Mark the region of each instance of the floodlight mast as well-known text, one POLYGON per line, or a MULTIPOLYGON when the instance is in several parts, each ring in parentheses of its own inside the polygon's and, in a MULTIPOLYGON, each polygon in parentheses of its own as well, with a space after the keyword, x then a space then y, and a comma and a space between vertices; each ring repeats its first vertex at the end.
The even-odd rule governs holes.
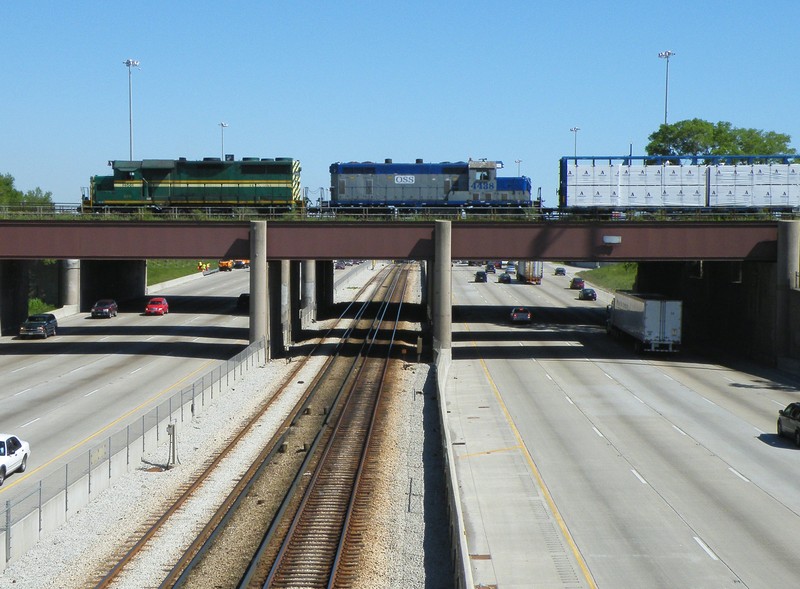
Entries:
POLYGON ((666 68, 665 91, 664 118, 664 125, 667 125, 668 95, 669 79, 669 61, 670 57, 676 55, 676 53, 670 50, 659 52, 658 57, 666 60, 666 68))
POLYGON ((139 60, 128 59, 122 62, 128 69, 129 103, 129 160, 133 161, 133 133, 132 110, 132 80, 131 71, 134 67, 138 68, 140 64, 139 60))

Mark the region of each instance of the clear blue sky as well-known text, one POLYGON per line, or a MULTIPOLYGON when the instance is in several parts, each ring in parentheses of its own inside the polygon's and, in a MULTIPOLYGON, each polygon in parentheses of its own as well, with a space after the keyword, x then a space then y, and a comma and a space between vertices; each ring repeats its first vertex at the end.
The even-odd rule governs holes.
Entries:
POLYGON ((220 156, 223 120, 225 152, 240 157, 295 157, 303 163, 302 181, 314 201, 330 185, 329 164, 339 161, 454 161, 483 158, 505 161, 505 176, 520 172, 541 188, 546 206, 555 206, 559 157, 573 154, 576 125, 578 155, 642 154, 650 136, 664 120, 665 62, 657 53, 670 49, 668 122, 696 118, 792 135, 794 148, 800 139, 798 58, 800 1, 778 0, 758 5, 726 1, 689 2, 535 1, 369 1, 109 2, 1 2, 0 10, 0 173, 13 175, 18 190, 43 189, 58 203, 77 202, 91 175, 109 173, 108 160, 129 158, 128 57, 141 61, 141 68, 133 71, 133 159, 220 156))

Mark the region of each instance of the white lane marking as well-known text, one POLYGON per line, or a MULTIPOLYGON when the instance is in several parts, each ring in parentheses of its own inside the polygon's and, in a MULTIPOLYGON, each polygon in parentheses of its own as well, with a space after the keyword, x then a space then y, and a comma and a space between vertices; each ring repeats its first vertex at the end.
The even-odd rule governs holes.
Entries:
POLYGON ((18 396, 23 394, 33 389, 30 387, 28 388, 27 388, 14 394, 14 396, 18 396))
POLYGON ((614 380, 612 376, 607 373, 604 372, 605 375, 608 379, 613 380, 614 380))
POLYGON ((569 396, 565 396, 566 399, 570 404, 574 405, 574 403, 570 398, 569 396))
POLYGON ((85 394, 84 396, 86 397, 90 396, 95 393, 99 391, 101 389, 96 389, 90 392, 85 394))
POLYGON ((719 559, 715 553, 702 541, 699 537, 695 536, 694 539, 700 546, 713 560, 718 561, 719 559))
POLYGON ((774 400, 775 399, 770 399, 772 402, 781 407, 785 407, 787 404, 788 403, 784 403, 774 400))
POLYGON ((716 406, 716 403, 707 398, 703 397, 704 400, 710 404, 716 406))
POLYGON ((134 374, 139 371, 143 369, 145 367, 140 367, 130 372, 129 374, 134 374))
POLYGON ((765 432, 759 429, 754 427, 754 428, 759 435, 763 435, 765 432))
POLYGON ((39 419, 38 417, 20 426, 20 428, 24 428, 40 420, 39 419))
POLYGON ((546 376, 549 380, 553 381, 553 378, 548 374, 546 374, 546 376))
POLYGON ((86 365, 82 365, 82 366, 77 367, 65 374, 71 374, 80 370, 81 370, 86 367, 86 365))
POLYGON ((592 428, 599 437, 603 438, 605 437, 597 428, 593 426, 592 428))
POLYGON ((26 369, 30 366, 24 366, 19 368, 18 368, 11 371, 11 373, 15 373, 26 369))
POLYGON ((673 378, 663 373, 662 373, 664 377, 671 381, 674 380, 673 378))
POLYGON ((633 393, 633 397, 638 401, 643 404, 644 404, 644 401, 636 395, 634 394, 633 393))
POLYGON ((744 481, 749 483, 751 481, 750 480, 740 473, 731 467, 729 467, 729 470, 744 481))
POLYGON ((638 478, 641 483, 646 485, 648 484, 646 480, 634 469, 631 469, 631 472, 638 478))
POLYGON ((686 433, 675 425, 673 423, 672 427, 678 431, 681 434, 685 436, 687 435, 686 433))

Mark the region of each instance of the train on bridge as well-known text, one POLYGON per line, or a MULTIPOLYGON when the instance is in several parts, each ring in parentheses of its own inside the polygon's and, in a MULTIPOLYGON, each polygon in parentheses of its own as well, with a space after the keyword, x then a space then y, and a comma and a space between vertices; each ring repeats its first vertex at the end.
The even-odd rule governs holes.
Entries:
MULTIPOLYGON (((330 165, 331 199, 323 205, 332 212, 394 214, 423 210, 446 214, 484 213, 533 215, 554 212, 560 217, 620 215, 627 213, 647 213, 789 211, 800 210, 800 161, 793 154, 752 156, 731 155, 681 156, 585 156, 560 158, 559 208, 542 212, 540 198, 532 199, 532 180, 524 176, 502 176, 503 162, 485 159, 434 163, 418 159, 414 163, 376 162, 338 162, 330 165)), ((112 174, 92 176, 88 192, 82 199, 83 212, 139 210, 143 207, 154 211, 175 210, 184 212, 205 209, 274 215, 309 210, 309 203, 300 190, 300 161, 288 157, 235 159, 230 155, 224 158, 161 160, 111 161, 112 174)))

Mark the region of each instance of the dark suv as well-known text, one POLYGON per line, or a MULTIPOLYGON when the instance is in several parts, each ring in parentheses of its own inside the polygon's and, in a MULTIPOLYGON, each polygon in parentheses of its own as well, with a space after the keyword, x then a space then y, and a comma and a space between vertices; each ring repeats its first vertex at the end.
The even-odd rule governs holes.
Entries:
POLYGON ((21 338, 28 337, 41 337, 46 339, 50 335, 56 335, 57 326, 57 318, 52 314, 38 314, 29 316, 25 322, 20 326, 19 335, 21 338))
POLYGON ((475 282, 487 282, 487 275, 485 271, 477 271, 475 274, 475 282))

